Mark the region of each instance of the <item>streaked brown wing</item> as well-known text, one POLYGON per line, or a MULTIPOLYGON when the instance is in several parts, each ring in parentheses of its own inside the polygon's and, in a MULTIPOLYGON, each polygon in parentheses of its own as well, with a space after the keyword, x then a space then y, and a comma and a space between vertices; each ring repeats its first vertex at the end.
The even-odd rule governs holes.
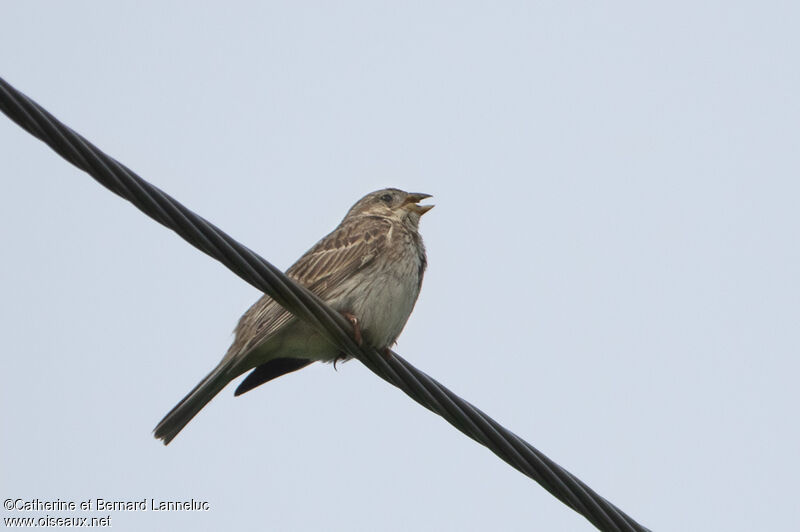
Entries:
POLYGON ((385 249, 393 224, 387 219, 372 217, 359 217, 342 224, 333 232, 319 242, 286 271, 287 275, 306 287, 324 300, 330 298, 331 292, 347 278, 369 264, 385 249))
MULTIPOLYGON (((369 264, 385 249, 393 224, 384 218, 359 217, 350 220, 346 220, 335 230, 321 240, 286 271, 287 275, 324 300, 346 279, 369 264)), ((268 296, 264 295, 244 313, 235 330, 235 338, 225 358, 229 358, 246 353, 264 341, 292 319, 293 315, 284 309, 268 296)))

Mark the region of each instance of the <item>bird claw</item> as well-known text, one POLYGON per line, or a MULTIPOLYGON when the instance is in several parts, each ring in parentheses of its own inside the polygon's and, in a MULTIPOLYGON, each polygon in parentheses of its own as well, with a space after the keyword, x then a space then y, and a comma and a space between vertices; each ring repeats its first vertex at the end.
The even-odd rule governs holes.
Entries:
POLYGON ((342 312, 342 314, 351 324, 353 328, 353 338, 357 345, 360 346, 362 345, 363 341, 358 319, 355 315, 349 312, 342 312))
POLYGON ((346 361, 347 357, 344 353, 339 353, 339 354, 333 361, 333 367, 335 371, 337 371, 336 364, 340 361, 346 361))

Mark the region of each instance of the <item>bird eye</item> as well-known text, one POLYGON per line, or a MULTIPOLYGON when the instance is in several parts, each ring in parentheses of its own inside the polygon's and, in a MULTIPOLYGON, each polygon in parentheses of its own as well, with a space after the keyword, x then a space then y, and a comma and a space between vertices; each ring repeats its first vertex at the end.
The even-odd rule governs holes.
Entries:
POLYGON ((392 199, 393 199, 391 194, 383 194, 379 199, 384 202, 388 204, 389 203, 391 203, 392 199))

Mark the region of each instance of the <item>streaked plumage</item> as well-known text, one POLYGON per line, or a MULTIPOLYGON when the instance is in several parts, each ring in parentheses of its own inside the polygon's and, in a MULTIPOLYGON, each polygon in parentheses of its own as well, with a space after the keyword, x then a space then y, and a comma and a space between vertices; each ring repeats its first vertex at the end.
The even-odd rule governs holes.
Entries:
MULTIPOLYGON (((336 229, 317 243, 285 272, 288 276, 314 293, 338 311, 356 316, 364 342, 379 349, 386 348, 395 342, 410 315, 419 293, 426 264, 425 249, 418 231, 419 218, 433 206, 419 206, 418 202, 431 196, 389 188, 368 194, 353 206, 336 229)), ((332 361, 341 355, 339 350, 303 321, 296 318, 265 294, 243 314, 236 328, 234 341, 219 365, 164 417, 155 429, 155 437, 168 444, 203 407, 232 380, 253 369, 236 390, 236 396, 274 378, 301 368, 315 361, 332 361)))

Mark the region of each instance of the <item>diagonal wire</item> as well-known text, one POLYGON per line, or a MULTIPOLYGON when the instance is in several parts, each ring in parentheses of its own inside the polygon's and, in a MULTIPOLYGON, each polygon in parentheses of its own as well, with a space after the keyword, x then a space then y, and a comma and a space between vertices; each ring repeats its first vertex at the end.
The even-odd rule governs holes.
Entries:
POLYGON ((507 463, 532 479, 565 504, 582 515, 601 531, 644 531, 648 530, 532 446, 395 353, 388 359, 370 346, 358 346, 351 337, 351 326, 343 317, 302 286, 297 285, 273 265, 100 150, 54 117, 33 101, 0 78, 0 110, 29 133, 41 140, 70 163, 87 173, 109 190, 129 201, 154 220, 177 233, 193 246, 222 263, 244 280, 267 294, 292 313, 310 323, 330 341, 361 362, 380 377, 397 387, 423 406, 442 417, 466 435, 486 447, 507 463))

